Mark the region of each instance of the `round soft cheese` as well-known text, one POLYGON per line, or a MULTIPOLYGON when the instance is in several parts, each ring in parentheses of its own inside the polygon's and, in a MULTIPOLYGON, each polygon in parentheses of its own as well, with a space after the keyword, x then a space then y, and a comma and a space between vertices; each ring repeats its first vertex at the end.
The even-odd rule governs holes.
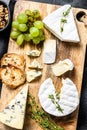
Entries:
POLYGON ((63 116, 65 116, 71 113, 75 110, 76 110, 77 107, 79 103, 79 100, 78 91, 75 84, 68 78, 64 79, 62 79, 63 87, 62 85, 61 91, 59 95, 59 100, 56 96, 56 91, 51 78, 46 79, 42 84, 41 84, 38 95, 39 96, 39 100, 42 107, 46 112, 52 115, 60 117, 63 116), (58 103, 58 105, 61 109, 63 111, 61 111, 57 109, 57 105, 56 104, 52 102, 51 98, 49 98, 49 95, 53 95, 55 99, 56 103, 58 103))

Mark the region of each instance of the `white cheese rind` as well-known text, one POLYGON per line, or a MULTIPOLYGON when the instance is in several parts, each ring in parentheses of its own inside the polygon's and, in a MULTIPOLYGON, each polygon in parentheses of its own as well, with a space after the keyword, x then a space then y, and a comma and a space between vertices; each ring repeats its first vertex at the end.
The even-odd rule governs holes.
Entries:
POLYGON ((55 62, 56 56, 56 40, 52 39, 47 39, 46 41, 45 39, 44 45, 43 58, 43 62, 46 64, 50 64, 55 62))
POLYGON ((63 12, 64 12, 70 7, 72 6, 70 5, 65 5, 63 6, 58 9, 54 11, 43 19, 43 22, 46 28, 50 31, 58 38, 62 41, 69 42, 76 42, 74 43, 80 42, 80 40, 78 32, 74 18, 73 13, 71 8, 69 15, 65 18, 67 19, 67 23, 64 24, 63 30, 62 34, 60 30, 61 22, 60 22, 63 16, 63 12))
MULTIPOLYGON (((61 89, 60 96, 59 104, 62 109, 63 109, 63 113, 59 111, 58 110, 55 105, 55 103, 54 105, 49 97, 50 94, 53 94, 55 98, 55 91, 56 91, 51 79, 52 78, 49 78, 43 82, 40 87, 38 95, 40 103, 43 109, 48 113, 55 116, 62 117, 60 116, 65 116, 72 113, 77 107, 79 103, 79 101, 78 92, 76 87, 74 83, 68 78, 64 80, 64 78, 62 81, 63 85, 61 89)), ((57 102, 57 99, 56 100, 57 102)))
POLYGON ((62 61, 60 61, 54 65, 52 66, 52 70, 55 75, 56 76, 60 76, 66 72, 72 70, 73 70, 74 66, 74 65, 70 59, 66 59, 62 61))
POLYGON ((0 121, 8 126, 12 127, 13 128, 19 129, 23 129, 24 121, 26 106, 27 98, 28 88, 28 84, 26 84, 23 88, 15 97, 15 98, 11 100, 9 104, 1 111, 3 112, 0 112, 0 121))

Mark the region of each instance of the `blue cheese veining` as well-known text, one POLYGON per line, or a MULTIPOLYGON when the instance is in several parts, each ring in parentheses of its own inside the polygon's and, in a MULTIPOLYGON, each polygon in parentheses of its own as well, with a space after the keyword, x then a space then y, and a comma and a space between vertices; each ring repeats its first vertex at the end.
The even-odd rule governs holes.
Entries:
POLYGON ((31 71, 27 71, 26 74, 26 78, 28 82, 32 82, 33 81, 42 75, 42 72, 39 70, 29 70, 31 71))
POLYGON ((43 69, 42 65, 36 60, 32 60, 34 61, 30 63, 28 67, 32 69, 43 69))
POLYGON ((41 53, 41 51, 39 50, 29 50, 31 51, 26 52, 26 56, 27 55, 31 57, 39 57, 41 53))
POLYGON ((27 98, 28 88, 28 84, 26 84, 20 92, 16 95, 14 99, 12 99, 8 105, 1 111, 3 112, 0 112, 0 121, 5 124, 13 128, 19 129, 23 129, 24 121, 26 106, 27 98))

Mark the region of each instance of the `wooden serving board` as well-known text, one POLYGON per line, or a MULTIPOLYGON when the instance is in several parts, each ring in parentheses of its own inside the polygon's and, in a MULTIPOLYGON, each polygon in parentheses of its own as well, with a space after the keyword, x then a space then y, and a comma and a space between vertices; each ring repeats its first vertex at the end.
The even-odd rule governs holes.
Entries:
MULTIPOLYGON (((86 48, 87 36, 87 30, 84 25, 84 23, 77 21, 76 16, 77 13, 81 11, 83 11, 87 14, 87 10, 75 8, 73 8, 73 13, 75 18, 79 33, 81 41, 80 43, 74 43, 76 44, 70 43, 65 43, 60 41, 47 30, 45 30, 46 36, 46 37, 52 39, 50 38, 56 39, 57 43, 57 53, 56 62, 60 61, 58 60, 63 60, 66 58, 67 58, 71 59, 74 64, 75 67, 73 71, 67 73, 59 78, 53 75, 51 68, 52 65, 45 65, 42 60, 43 58, 43 45, 39 46, 35 46, 28 43, 23 46, 25 47, 18 47, 16 43, 11 39, 9 39, 9 43, 8 50, 9 53, 12 52, 25 55, 25 52, 31 49, 36 49, 41 48, 42 52, 40 57, 36 59, 41 63, 42 63, 43 67, 42 77, 39 79, 31 83, 29 83, 29 90, 32 95, 35 96, 36 101, 40 106, 38 98, 38 91, 40 86, 43 81, 49 77, 51 77, 57 90, 59 91, 61 87, 62 84, 61 83, 62 78, 64 78, 68 77, 76 84, 79 94, 79 99, 80 97, 81 90, 82 84, 83 72, 84 68, 84 64, 86 48)), ((25 1, 20 0, 16 3, 14 11, 13 19, 17 19, 16 18, 18 14, 23 12, 27 9, 31 9, 32 10, 37 9, 40 11, 42 19, 53 11, 59 8, 61 6, 48 4, 40 3, 37 2, 25 1)), ((65 128, 65 130, 76 130, 77 125, 78 113, 79 109, 78 108, 75 112, 68 116, 59 118, 56 118, 56 123, 61 126, 65 128)), ((8 87, 3 84, 0 103, 0 109, 3 109, 8 103, 18 92, 24 86, 21 86, 18 88, 14 90, 9 89, 8 87)), ((28 120, 26 116, 25 119, 24 130, 42 130, 42 128, 34 121, 30 119, 28 120)), ((0 130, 14 130, 11 128, 6 126, 1 123, 0 124, 0 130)), ((26 61, 26 66, 29 65, 29 64, 33 59, 26 56, 25 57, 26 61)), ((27 116, 27 113, 26 114, 27 116)), ((54 119, 55 121, 55 118, 54 119)))

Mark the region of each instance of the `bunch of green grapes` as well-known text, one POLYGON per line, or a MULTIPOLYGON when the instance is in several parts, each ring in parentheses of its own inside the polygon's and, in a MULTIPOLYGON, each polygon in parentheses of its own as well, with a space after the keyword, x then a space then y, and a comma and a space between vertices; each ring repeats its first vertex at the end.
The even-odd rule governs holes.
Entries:
POLYGON ((32 10, 34 11, 29 10, 25 10, 25 12, 18 15, 16 21, 15 19, 12 23, 12 30, 10 36, 12 39, 16 40, 18 45, 21 46, 25 40, 26 41, 29 42, 29 41, 33 41, 34 44, 39 44, 40 42, 45 40, 45 37, 43 27, 43 23, 40 19, 40 12, 37 10, 32 10))

